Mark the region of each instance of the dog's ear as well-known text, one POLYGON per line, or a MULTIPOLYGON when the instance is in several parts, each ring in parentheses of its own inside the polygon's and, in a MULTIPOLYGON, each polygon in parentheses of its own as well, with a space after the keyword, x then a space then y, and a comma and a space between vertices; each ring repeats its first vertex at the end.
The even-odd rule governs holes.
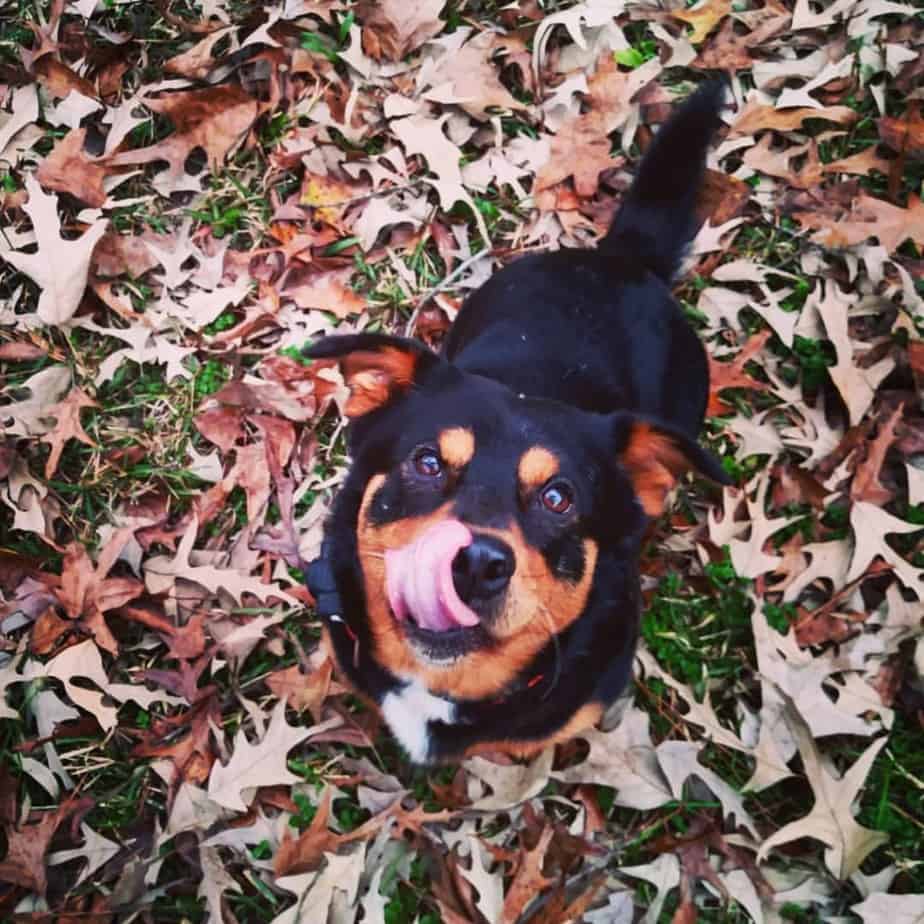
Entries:
POLYGON ((614 415, 613 428, 618 462, 629 478, 644 511, 649 517, 657 517, 663 513, 667 497, 684 473, 693 470, 720 484, 732 484, 731 480, 722 467, 717 457, 701 447, 687 435, 667 425, 630 414, 621 413, 614 415))
POLYGON ((422 343, 410 339, 376 334, 358 334, 325 337, 309 347, 305 354, 311 358, 338 358, 341 373, 351 393, 345 407, 345 414, 352 418, 361 417, 384 406, 407 392, 442 360, 422 343))

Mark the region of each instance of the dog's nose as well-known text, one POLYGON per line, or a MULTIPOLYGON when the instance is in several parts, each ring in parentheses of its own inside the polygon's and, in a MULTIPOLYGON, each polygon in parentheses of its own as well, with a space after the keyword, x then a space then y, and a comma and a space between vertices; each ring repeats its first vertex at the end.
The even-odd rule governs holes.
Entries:
POLYGON ((474 600, 486 600, 498 594, 506 588, 515 569, 515 559, 512 549, 503 541, 492 536, 475 534, 471 544, 461 549, 453 560, 452 568, 453 582, 459 597, 468 605, 474 600))

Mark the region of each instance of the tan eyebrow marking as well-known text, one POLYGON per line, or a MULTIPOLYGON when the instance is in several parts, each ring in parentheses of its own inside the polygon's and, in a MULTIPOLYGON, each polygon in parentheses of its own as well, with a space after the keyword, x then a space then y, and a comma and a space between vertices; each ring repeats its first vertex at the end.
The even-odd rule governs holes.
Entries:
POLYGON ((454 468, 462 468, 470 462, 475 452, 475 441, 473 432, 469 428, 457 427, 452 427, 441 432, 438 439, 439 450, 443 460, 454 468))
POLYGON ((537 488, 549 480, 559 472, 559 461, 555 454, 542 446, 533 446, 521 456, 518 466, 518 477, 522 488, 527 490, 537 488))

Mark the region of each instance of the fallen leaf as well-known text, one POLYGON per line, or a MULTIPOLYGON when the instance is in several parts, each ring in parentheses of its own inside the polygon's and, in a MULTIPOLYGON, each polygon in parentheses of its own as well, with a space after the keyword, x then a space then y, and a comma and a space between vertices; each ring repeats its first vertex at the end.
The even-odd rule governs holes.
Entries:
POLYGON ((40 441, 51 444, 51 451, 45 467, 45 478, 49 480, 56 471, 65 443, 72 438, 90 446, 94 446, 93 440, 85 433, 80 421, 80 412, 85 408, 95 408, 100 406, 91 399, 78 387, 74 387, 63 400, 47 408, 47 416, 56 420, 54 428, 44 435, 40 441))
POLYGON ((712 31, 732 10, 731 0, 703 0, 691 8, 671 12, 672 18, 678 19, 693 27, 693 31, 689 36, 689 41, 695 45, 700 44, 712 31))
POLYGON ((883 485, 881 479, 882 469, 885 463, 886 454, 896 439, 896 429, 902 417, 904 409, 903 405, 898 405, 888 419, 881 422, 876 438, 868 443, 864 459, 857 467, 850 489, 850 495, 853 500, 867 502, 881 507, 893 499, 894 492, 883 485))
POLYGON ((803 837, 819 840, 826 845, 825 859, 828 869, 839 881, 849 878, 876 847, 888 840, 888 835, 862 827, 854 820, 854 807, 875 758, 887 742, 887 737, 882 737, 873 742, 843 775, 838 775, 824 762, 810 731, 792 702, 788 700, 786 708, 787 721, 795 737, 803 763, 804 773, 812 789, 815 801, 812 809, 807 815, 778 829, 763 842, 758 853, 758 862, 765 860, 772 849, 803 837))
POLYGON ((553 826, 548 826, 543 831, 536 846, 531 850, 526 850, 522 852, 512 881, 506 893, 500 920, 501 924, 517 924, 528 905, 540 895, 554 880, 543 875, 542 868, 554 831, 553 826))
POLYGON ((446 24, 438 17, 444 5, 443 0, 377 0, 373 2, 366 0, 356 8, 363 25, 362 35, 363 49, 373 59, 399 61, 426 41, 440 33, 446 24))
POLYGON ((68 193, 88 205, 99 208, 106 202, 107 196, 103 182, 109 172, 105 159, 92 157, 85 151, 86 128, 72 129, 59 141, 48 156, 40 164, 36 172, 37 181, 46 188, 68 193))
POLYGON ((37 252, 28 254, 11 250, 4 253, 5 260, 31 278, 41 289, 37 310, 39 318, 46 324, 65 327, 78 309, 86 287, 93 250, 105 231, 108 222, 102 219, 94 221, 82 235, 74 240, 61 237, 61 226, 57 211, 57 196, 45 194, 35 177, 30 173, 24 181, 30 198, 24 209, 31 219, 38 247, 37 252))
POLYGON ((592 783, 610 786, 616 789, 615 804, 638 809, 652 809, 661 806, 672 798, 671 790, 660 769, 650 737, 648 715, 636 708, 629 708, 616 728, 609 732, 592 729, 581 734, 591 747, 585 760, 573 766, 553 772, 552 777, 564 783, 592 783))
POLYGON ((499 109, 517 111, 526 110, 526 106, 515 98, 500 81, 498 69, 492 60, 495 52, 504 48, 504 40, 492 31, 484 31, 477 34, 456 51, 445 56, 450 60, 440 63, 438 78, 451 84, 453 95, 463 109, 473 117, 483 121, 489 118, 488 109, 499 109))
POLYGON ((290 270, 279 287, 279 293, 282 297, 292 299, 301 309, 317 309, 332 313, 339 319, 364 312, 367 308, 366 300, 349 287, 349 283, 353 272, 352 268, 319 273, 302 270, 290 270))
POLYGON ((891 566, 902 583, 920 598, 924 592, 922 581, 924 571, 913 566, 894 550, 885 540, 886 535, 913 533, 921 531, 923 527, 919 524, 906 522, 870 503, 856 502, 851 509, 850 522, 854 538, 854 548, 847 580, 851 581, 863 574, 877 556, 881 557, 891 566))
POLYGON ((913 194, 909 196, 907 208, 903 208, 861 192, 846 208, 834 203, 830 209, 810 211, 793 211, 793 217, 807 228, 816 230, 812 240, 828 248, 840 248, 858 245, 875 236, 890 254, 895 251, 908 239, 919 245, 924 245, 924 204, 920 198, 913 194))
POLYGON ((876 893, 868 896, 863 902, 851 906, 850 910, 859 916, 865 924, 881 924, 887 920, 891 924, 922 924, 924 920, 924 903, 920 894, 909 894, 899 895, 876 893))
POLYGON ((70 795, 54 810, 39 813, 39 820, 19 826, 4 820, 2 824, 7 842, 6 856, 0 863, 0 881, 15 884, 44 897, 47 886, 45 856, 52 838, 59 827, 70 815, 86 806, 75 795, 70 795))
POLYGON ((719 397, 719 393, 725 388, 744 388, 764 393, 770 391, 770 385, 757 379, 745 371, 746 364, 762 351, 766 342, 771 335, 771 331, 762 331, 751 336, 731 362, 718 362, 709 356, 709 375, 710 387, 709 402, 706 412, 707 416, 717 416, 733 412, 734 408, 719 397))
POLYGON ((223 85, 200 90, 172 92, 158 99, 145 97, 145 105, 170 120, 174 126, 174 132, 164 140, 148 147, 120 152, 112 155, 109 160, 112 167, 131 166, 166 160, 169 166, 165 189, 168 193, 179 186, 186 175, 186 160, 197 147, 206 153, 210 169, 217 171, 230 151, 241 141, 258 114, 258 103, 240 86, 223 85))
POLYGON ((919 108, 911 106, 903 117, 883 117, 877 120, 877 127, 879 135, 883 142, 894 150, 909 157, 918 158, 924 156, 924 119, 919 108))
POLYGON ((768 129, 784 132, 799 130, 808 119, 815 119, 834 122, 838 124, 851 124, 859 118, 857 112, 846 106, 834 106, 814 108, 802 107, 779 109, 750 100, 730 127, 729 136, 754 134, 759 131, 768 129))
POLYGON ((584 198, 592 197, 597 191, 600 173, 607 169, 619 166, 621 161, 610 156, 610 140, 603 130, 601 119, 592 114, 588 116, 580 116, 565 124, 553 138, 548 162, 542 166, 536 176, 535 189, 537 193, 550 188, 572 176, 577 195, 584 198))
POLYGON ((280 702, 272 712, 266 731, 258 742, 252 744, 240 729, 236 734, 230 760, 214 767, 209 779, 208 791, 211 801, 235 811, 245 812, 258 787, 294 783, 300 779, 287 769, 287 753, 296 745, 340 721, 336 719, 307 728, 296 728, 285 721, 285 702, 280 702))

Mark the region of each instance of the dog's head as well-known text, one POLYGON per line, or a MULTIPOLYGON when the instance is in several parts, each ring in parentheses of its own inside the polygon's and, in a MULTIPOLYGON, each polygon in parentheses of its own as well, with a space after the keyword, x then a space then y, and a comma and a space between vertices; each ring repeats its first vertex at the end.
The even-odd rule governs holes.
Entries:
POLYGON ((651 421, 621 413, 606 415, 584 412, 558 402, 524 397, 487 378, 464 372, 412 340, 374 335, 328 337, 309 350, 313 357, 336 357, 350 393, 345 412, 351 417, 354 464, 340 502, 351 505, 338 520, 352 533, 333 537, 335 542, 354 543, 365 603, 364 617, 377 662, 397 677, 418 679, 428 690, 468 701, 498 698, 549 642, 583 617, 598 570, 634 557, 647 519, 659 515, 676 480, 690 468, 722 480, 719 464, 687 436, 651 421))

